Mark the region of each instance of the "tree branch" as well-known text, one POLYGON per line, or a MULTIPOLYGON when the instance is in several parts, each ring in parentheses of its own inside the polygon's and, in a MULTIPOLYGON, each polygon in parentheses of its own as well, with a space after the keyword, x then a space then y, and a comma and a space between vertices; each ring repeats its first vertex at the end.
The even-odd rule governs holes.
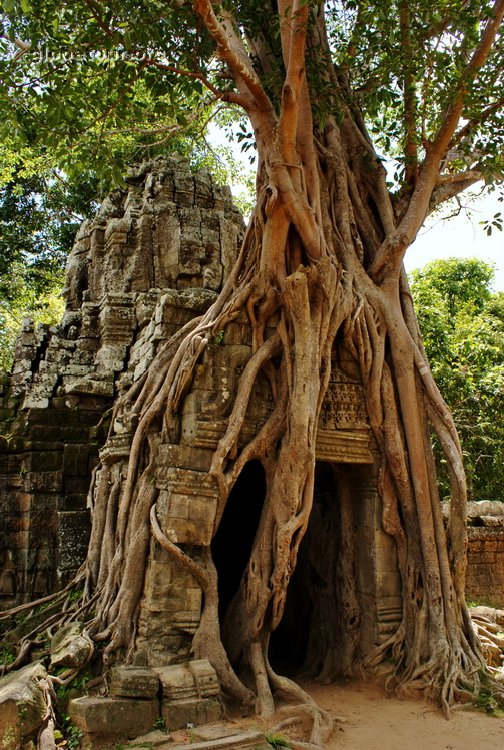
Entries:
POLYGON ((462 76, 454 93, 453 103, 448 110, 443 123, 439 130, 437 135, 428 150, 430 152, 426 159, 426 165, 430 157, 435 163, 437 159, 441 160, 448 147, 463 110, 464 102, 468 84, 472 81, 485 62, 490 52, 504 15, 504 0, 496 0, 493 9, 493 16, 489 19, 479 42, 462 76))
MULTIPOLYGON (((234 92, 224 92, 219 89, 210 82, 207 77, 200 72, 187 70, 161 62, 151 57, 144 55, 142 51, 135 47, 130 47, 130 51, 132 55, 139 54, 138 60, 141 64, 151 66, 161 70, 190 78, 194 80, 198 80, 217 97, 223 101, 244 105, 242 98, 234 92)), ((103 21, 99 13, 99 7, 94 0, 84 0, 86 5, 88 6, 95 20, 104 33, 109 37, 113 37, 117 32, 110 28, 110 26, 103 21)))
POLYGON ((5 39, 19 49, 14 56, 12 60, 15 62, 21 57, 31 51, 32 48, 30 43, 27 43, 7 33, 1 33, 0 37, 5 39))
POLYGON ((434 140, 427 146, 425 158, 407 210, 393 237, 386 238, 379 249, 369 271, 369 275, 379 282, 386 270, 399 275, 403 257, 408 247, 414 240, 428 213, 430 201, 439 176, 440 166, 462 114, 468 85, 474 78, 487 59, 495 39, 504 15, 504 0, 495 0, 492 17, 488 21, 469 62, 454 91, 449 108, 434 140))
POLYGON ((305 82, 305 55, 308 15, 309 7, 308 3, 301 4, 300 0, 295 0, 292 6, 287 5, 286 0, 282 0, 279 4, 279 11, 283 19, 283 27, 288 29, 287 33, 282 32, 282 43, 286 75, 282 92, 282 110, 279 123, 279 130, 281 138, 283 157, 286 162, 297 163, 296 144, 300 106, 300 99, 305 82))
POLYGON ((417 134, 417 105, 416 82, 414 74, 414 53, 411 40, 410 25, 411 20, 408 0, 401 0, 399 7, 399 15, 403 57, 403 90, 405 143, 404 147, 405 159, 405 181, 412 188, 416 180, 418 169, 418 154, 416 138, 417 134))
POLYGON ((85 3, 90 10, 93 17, 99 26, 106 35, 110 37, 114 37, 114 32, 102 19, 99 12, 99 7, 94 0, 84 0, 85 3))
POLYGON ((450 150, 455 145, 461 142, 472 134, 477 126, 487 119, 494 112, 504 106, 504 96, 502 96, 482 110, 477 117, 472 118, 456 133, 454 135, 449 145, 450 150))
POLYGON ((484 178, 481 171, 477 169, 472 169, 461 173, 446 175, 440 177, 437 184, 432 193, 429 208, 429 214, 440 204, 456 196, 476 183, 484 178))
POLYGON ((248 111, 254 107, 273 112, 273 107, 261 84, 257 75, 253 69, 248 55, 241 39, 236 32, 230 14, 221 7, 219 11, 222 23, 217 17, 213 9, 211 0, 195 0, 193 6, 196 13, 202 20, 217 45, 219 56, 228 66, 241 95, 239 103, 248 111))

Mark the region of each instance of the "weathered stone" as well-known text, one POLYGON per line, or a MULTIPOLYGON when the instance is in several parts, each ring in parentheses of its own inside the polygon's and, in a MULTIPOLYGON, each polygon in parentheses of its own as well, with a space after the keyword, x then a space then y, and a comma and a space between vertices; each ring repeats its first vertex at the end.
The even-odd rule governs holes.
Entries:
POLYGON ((174 730, 184 728, 188 726, 196 726, 217 721, 222 718, 223 714, 222 706, 219 700, 208 698, 202 699, 194 698, 196 699, 173 701, 167 701, 163 699, 161 702, 161 717, 165 720, 168 730, 174 730))
POLYGON ((171 468, 177 468, 188 469, 195 471, 207 472, 209 471, 213 455, 212 451, 191 447, 193 446, 164 444, 160 446, 158 454, 158 461, 160 469, 165 470, 171 468))
POLYGON ((154 670, 140 667, 130 667, 122 666, 112 668, 110 672, 109 681, 109 694, 113 697, 124 697, 148 699, 156 697, 160 685, 159 678, 154 670))
POLYGON ((174 467, 165 468, 160 467, 157 478, 157 485, 161 490, 157 503, 158 520, 163 531, 176 542, 201 545, 209 545, 212 537, 215 514, 219 492, 215 479, 208 474, 174 467))
MULTIPOLYGON (((232 205, 229 191, 216 185, 208 173, 193 174, 183 159, 157 159, 131 170, 126 189, 107 197, 96 218, 82 224, 69 259, 66 294, 67 308, 58 328, 38 327, 26 320, 16 350, 16 362, 10 377, 0 383, 0 431, 9 438, 0 440, 0 508, 2 513, 0 591, 2 603, 12 605, 36 594, 43 595, 63 584, 85 555, 89 528, 86 498, 92 471, 99 457, 116 479, 125 474, 136 416, 116 412, 109 432, 108 411, 125 391, 144 377, 169 338, 189 321, 209 308, 234 264, 243 224, 232 205)), ((160 491, 155 508, 162 531, 200 563, 202 549, 214 542, 219 490, 209 471, 213 452, 225 432, 240 380, 252 350, 250 322, 244 312, 210 338, 195 368, 191 389, 180 405, 180 424, 167 429, 166 444, 160 444, 152 480, 160 491)), ((357 590, 362 622, 359 647, 362 653, 380 643, 398 626, 402 606, 394 541, 382 530, 382 505, 377 492, 377 455, 368 425, 358 365, 349 357, 333 363, 331 378, 321 410, 316 443, 317 462, 346 464, 352 490, 357 590)), ((192 637, 199 623, 203 593, 196 580, 157 543, 151 543, 138 624, 135 663, 169 665, 189 659, 192 637)), ((504 509, 494 503, 470 504, 468 591, 492 601, 504 600, 504 509)), ((259 376, 250 396, 246 417, 238 439, 238 451, 263 427, 275 404, 267 379, 259 376)), ((179 701, 208 698, 202 686, 179 701)), ((194 690, 196 676, 189 669, 189 689, 194 690)), ((331 502, 338 508, 337 488, 332 487, 331 502)))
POLYGON ((205 698, 219 695, 220 689, 216 671, 207 659, 191 660, 187 665, 195 680, 198 695, 205 698))
POLYGON ((55 668, 62 667, 69 667, 74 668, 83 666, 90 656, 92 651, 92 646, 91 641, 82 634, 82 626, 77 623, 72 623, 60 629, 60 630, 53 639, 51 645, 51 666, 55 668))
POLYGON ((163 697, 170 701, 177 701, 200 697, 211 697, 219 695, 219 684, 215 670, 207 659, 190 661, 186 664, 178 665, 156 669, 162 688, 163 697))
POLYGON ((91 735, 105 735, 124 738, 132 738, 144 733, 152 727, 159 715, 159 704, 157 700, 142 700, 127 698, 105 697, 83 697, 71 700, 68 706, 68 713, 73 723, 85 733, 91 735))
POLYGON ((18 750, 21 745, 22 738, 32 733, 40 727, 47 712, 47 705, 44 695, 44 689, 48 688, 46 683, 47 673, 41 662, 36 662, 17 671, 0 678, 0 747, 4 750, 18 750))
MULTIPOLYGON (((69 574, 77 570, 85 559, 91 526, 89 510, 83 509, 79 510, 73 510, 57 511, 57 525, 59 537, 58 569, 61 582, 68 578, 69 574)), ((71 503, 72 488, 68 480, 65 483, 67 508, 71 503)), ((83 492, 79 499, 82 507, 85 496, 83 492)), ((78 483, 77 487, 82 490, 87 489, 78 483)))

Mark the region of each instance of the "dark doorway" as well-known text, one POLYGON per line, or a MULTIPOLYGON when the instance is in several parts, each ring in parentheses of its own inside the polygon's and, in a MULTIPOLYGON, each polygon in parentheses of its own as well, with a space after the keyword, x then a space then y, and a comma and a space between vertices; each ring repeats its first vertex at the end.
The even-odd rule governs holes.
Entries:
POLYGON ((211 544, 212 555, 218 574, 219 614, 221 624, 227 609, 239 586, 241 578, 248 562, 262 511, 266 489, 266 482, 264 470, 259 460, 252 460, 245 465, 230 494, 218 529, 211 544))
POLYGON ((351 518, 351 495, 347 478, 347 466, 318 462, 316 468, 314 500, 308 528, 300 546, 297 564, 289 585, 283 618, 278 628, 271 636, 269 656, 273 668, 282 674, 293 675, 301 672, 330 679, 344 673, 348 647, 359 620, 355 594, 355 581, 348 571, 354 571, 354 528, 351 518))

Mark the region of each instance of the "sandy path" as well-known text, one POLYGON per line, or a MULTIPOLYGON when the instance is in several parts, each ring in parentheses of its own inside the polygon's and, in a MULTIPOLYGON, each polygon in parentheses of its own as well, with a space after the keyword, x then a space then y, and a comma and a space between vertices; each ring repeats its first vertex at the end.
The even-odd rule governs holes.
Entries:
POLYGON ((441 712, 430 705, 418 701, 400 700, 395 697, 388 697, 378 687, 365 683, 346 683, 342 682, 326 686, 309 685, 308 689, 319 705, 345 721, 336 732, 326 750, 492 750, 504 750, 504 718, 496 718, 478 711, 471 711, 463 709, 452 712, 452 718, 447 722, 441 712))
MULTIPOLYGON (((354 681, 343 681, 324 686, 311 683, 301 684, 312 696, 320 706, 328 711, 332 717, 342 719, 341 723, 337 722, 333 737, 324 750, 504 750, 504 718, 497 718, 479 711, 464 709, 453 711, 451 721, 446 720, 440 710, 422 701, 402 700, 387 694, 376 685, 354 681)), ((285 718, 286 714, 278 714, 266 723, 255 717, 229 716, 229 723, 196 728, 192 731, 182 730, 172 733, 169 739, 161 733, 150 734, 127 745, 127 750, 151 748, 158 750, 173 750, 174 746, 190 748, 195 741, 210 740, 229 734, 236 734, 253 730, 266 732, 268 728, 285 718)))

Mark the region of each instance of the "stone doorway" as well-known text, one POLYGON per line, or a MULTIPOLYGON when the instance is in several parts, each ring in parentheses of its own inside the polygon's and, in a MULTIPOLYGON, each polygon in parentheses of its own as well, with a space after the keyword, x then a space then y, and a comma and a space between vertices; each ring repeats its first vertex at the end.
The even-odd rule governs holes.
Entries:
POLYGON ((345 672, 349 656, 354 653, 359 640, 360 626, 360 610, 356 588, 356 529, 350 480, 351 466, 319 461, 316 465, 314 500, 308 528, 300 547, 296 569, 289 584, 284 615, 270 642, 270 659, 274 668, 281 673, 292 676, 299 672, 334 677, 345 672))

